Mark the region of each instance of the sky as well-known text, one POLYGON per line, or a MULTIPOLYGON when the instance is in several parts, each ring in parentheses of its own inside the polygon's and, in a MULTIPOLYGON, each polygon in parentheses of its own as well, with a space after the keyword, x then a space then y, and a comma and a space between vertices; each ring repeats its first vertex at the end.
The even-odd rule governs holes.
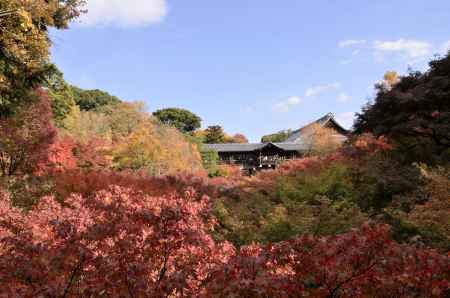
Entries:
POLYGON ((104 90, 126 101, 144 101, 149 112, 162 108, 177 107, 189 109, 203 119, 202 126, 221 124, 229 134, 243 133, 253 142, 259 141, 262 135, 290 128, 295 129, 330 112, 346 127, 350 127, 355 113, 374 96, 373 85, 382 79, 384 72, 392 70, 404 75, 410 69, 424 71, 430 58, 450 50, 450 1, 446 0, 327 0, 225 0, 88 0, 88 13, 64 31, 52 31, 52 60, 64 73, 67 81, 82 88, 104 90))

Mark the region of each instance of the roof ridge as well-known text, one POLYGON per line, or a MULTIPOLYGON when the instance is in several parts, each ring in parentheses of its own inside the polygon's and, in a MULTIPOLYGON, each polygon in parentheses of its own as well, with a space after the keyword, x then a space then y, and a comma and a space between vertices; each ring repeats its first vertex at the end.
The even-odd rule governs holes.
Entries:
POLYGON ((308 124, 304 125, 301 127, 297 129, 292 131, 291 134, 291 135, 296 133, 309 126, 313 124, 317 123, 326 119, 327 119, 328 122, 331 119, 335 120, 335 116, 334 113, 330 112, 325 115, 319 118, 314 121, 309 122, 308 124))

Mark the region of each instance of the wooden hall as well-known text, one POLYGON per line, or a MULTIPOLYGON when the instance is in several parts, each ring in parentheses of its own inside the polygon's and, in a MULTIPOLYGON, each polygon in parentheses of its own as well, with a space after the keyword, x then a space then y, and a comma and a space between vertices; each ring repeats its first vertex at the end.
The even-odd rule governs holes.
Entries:
POLYGON ((219 156, 219 164, 227 164, 240 166, 245 171, 251 174, 258 170, 269 169, 274 169, 282 163, 286 161, 300 158, 310 151, 311 144, 310 140, 314 137, 314 133, 308 128, 318 125, 322 127, 330 128, 334 132, 333 137, 339 142, 344 142, 347 138, 349 132, 345 129, 334 119, 334 115, 330 113, 323 117, 299 129, 294 131, 290 134, 285 142, 271 143, 236 144, 232 143, 218 144, 206 144, 202 147, 204 151, 216 151, 219 156))

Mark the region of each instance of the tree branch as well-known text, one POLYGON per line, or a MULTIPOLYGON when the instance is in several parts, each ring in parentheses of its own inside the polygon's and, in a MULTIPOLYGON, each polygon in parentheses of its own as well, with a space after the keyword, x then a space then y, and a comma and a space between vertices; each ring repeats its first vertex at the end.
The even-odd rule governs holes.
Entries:
POLYGON ((65 298, 68 294, 73 284, 75 278, 78 272, 81 268, 82 264, 84 263, 85 257, 83 256, 79 262, 73 270, 71 274, 69 282, 62 296, 62 298, 65 298))
POLYGON ((0 18, 4 17, 17 13, 17 10, 16 9, 12 9, 10 10, 6 10, 0 11, 0 18))

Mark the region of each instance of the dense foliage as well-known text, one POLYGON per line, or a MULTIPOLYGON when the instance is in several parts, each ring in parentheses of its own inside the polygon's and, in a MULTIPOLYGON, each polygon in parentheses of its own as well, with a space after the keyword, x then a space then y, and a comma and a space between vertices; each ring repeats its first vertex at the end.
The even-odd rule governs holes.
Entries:
POLYGON ((195 131, 201 127, 201 118, 189 111, 184 109, 176 108, 167 108, 165 109, 158 110, 152 114, 157 118, 157 119, 163 123, 174 127, 184 133, 189 133, 195 131))
POLYGON ((299 296, 311 295, 319 297, 355 296, 442 297, 449 286, 448 280, 450 259, 433 251, 397 244, 391 240, 386 226, 363 226, 361 230, 342 235, 325 238, 304 235, 288 242, 265 246, 254 245, 242 248, 238 253, 227 243, 216 243, 206 232, 213 227, 206 197, 198 198, 193 191, 161 197, 154 197, 119 187, 111 187, 87 197, 73 195, 67 198, 63 206, 50 197, 43 198, 37 207, 27 214, 11 207, 4 195, 0 201, 0 267, 1 295, 11 297, 35 296, 66 297, 106 296, 157 297, 175 296, 222 297, 299 296))
POLYGON ((209 126, 205 131, 205 140, 204 142, 208 144, 220 143, 224 143, 225 141, 225 135, 224 131, 222 127, 218 125, 213 125, 215 126, 209 126))
POLYGON ((11 176, 19 172, 21 174, 31 173, 35 170, 39 162, 45 161, 48 157, 50 145, 54 142, 56 132, 51 120, 51 110, 48 98, 44 92, 40 90, 33 95, 38 98, 35 102, 25 109, 18 111, 14 117, 0 118, 0 176, 11 176))
POLYGON ((207 233, 211 225, 207 211, 208 201, 204 198, 197 199, 188 191, 183 195, 169 195, 162 197, 151 197, 132 190, 112 186, 109 190, 100 191, 89 197, 73 195, 65 199, 65 205, 61 206, 52 197, 45 198, 29 213, 25 215, 18 210, 12 209, 4 197, 0 203, 0 253, 1 257, 0 266, 1 296, 16 297, 33 296, 68 297, 105 296, 160 297, 175 294, 193 296, 200 292, 201 286, 209 271, 223 264, 227 257, 229 246, 216 244, 207 233))
POLYGON ((27 101, 33 99, 29 94, 34 89, 42 85, 49 71, 53 71, 53 67, 49 63, 49 52, 50 40, 48 36, 48 29, 53 28, 62 29, 67 28, 69 22, 81 14, 83 7, 84 0, 37 0, 31 1, 9 0, 0 2, 0 11, 11 11, 12 13, 0 18, 0 117, 12 113, 18 106, 27 101))
POLYGON ((391 139, 395 144, 399 153, 399 158, 405 162, 419 161, 434 164, 441 163, 448 163, 450 158, 450 53, 445 57, 436 59, 430 62, 430 68, 426 73, 413 72, 390 84, 379 84, 378 93, 373 103, 369 103, 358 116, 355 125, 355 132, 359 134, 369 132, 377 136, 383 135, 391 139))
POLYGON ((168 127, 162 127, 147 121, 143 123, 138 127, 127 137, 121 141, 113 151, 113 160, 116 168, 122 170, 126 169, 133 170, 145 169, 150 173, 154 175, 171 174, 184 171, 189 172, 200 172, 202 168, 200 155, 196 147, 184 140, 182 135, 174 128, 168 127))
POLYGON ((73 92, 74 99, 76 103, 82 111, 88 111, 97 110, 105 106, 117 104, 121 102, 116 96, 113 96, 106 92, 97 89, 93 90, 84 90, 75 86, 70 87, 72 94, 73 92))
POLYGON ((45 83, 45 87, 47 88, 51 101, 53 116, 55 123, 58 127, 63 127, 63 122, 73 111, 76 107, 76 104, 73 92, 71 87, 64 79, 63 73, 54 66, 53 71, 49 72, 46 79, 45 83))
POLYGON ((289 241, 265 246, 253 245, 243 247, 238 255, 232 258, 220 271, 216 271, 211 277, 212 285, 206 285, 213 296, 222 297, 234 296, 239 297, 434 297, 442 297, 448 293, 449 286, 448 279, 449 257, 440 256, 433 251, 428 251, 405 245, 398 245, 389 238, 387 227, 364 225, 360 230, 336 236, 325 237, 301 236, 289 241))

